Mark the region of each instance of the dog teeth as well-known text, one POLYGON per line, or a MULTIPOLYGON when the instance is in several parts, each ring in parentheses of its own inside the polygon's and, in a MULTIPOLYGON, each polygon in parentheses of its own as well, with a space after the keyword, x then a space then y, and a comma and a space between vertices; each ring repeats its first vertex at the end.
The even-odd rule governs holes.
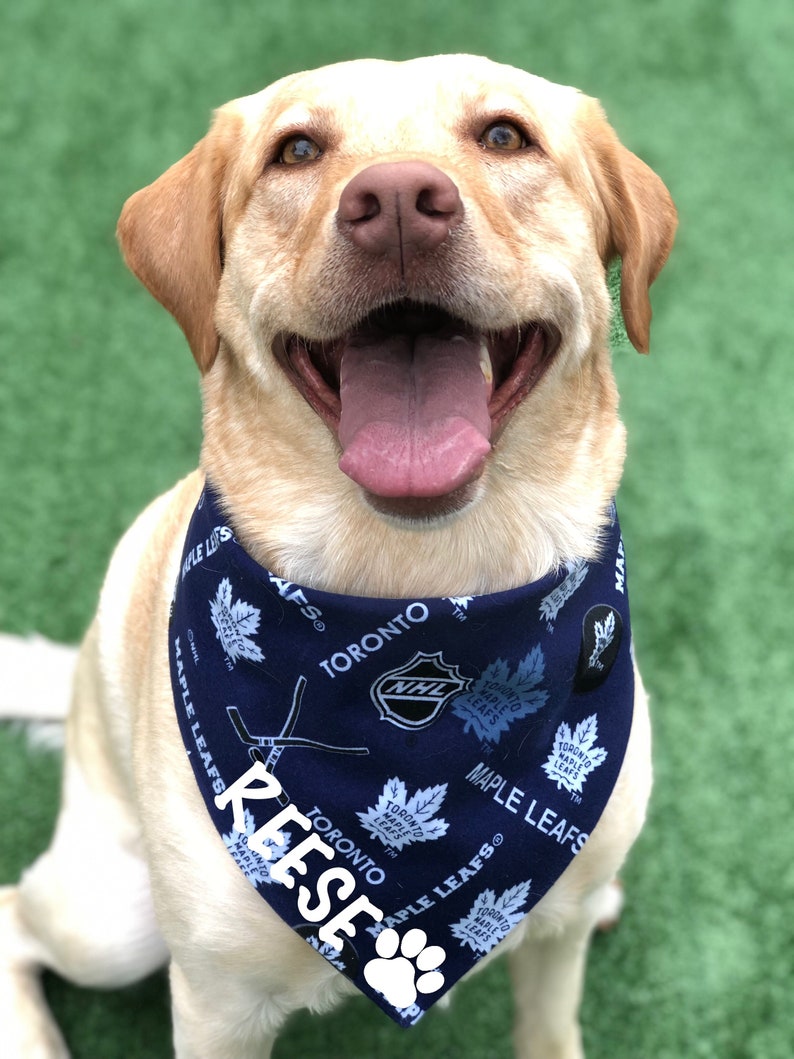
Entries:
POLYGON ((486 382, 490 386, 493 382, 493 371, 491 357, 486 343, 483 339, 481 343, 479 361, 480 367, 486 382))
MULTIPOLYGON (((493 382, 493 368, 490 354, 486 340, 483 337, 480 341, 479 358, 479 365, 486 383, 491 386, 493 382)), ((469 335, 456 334, 449 337, 449 341, 453 343, 471 343, 472 339, 469 335)))

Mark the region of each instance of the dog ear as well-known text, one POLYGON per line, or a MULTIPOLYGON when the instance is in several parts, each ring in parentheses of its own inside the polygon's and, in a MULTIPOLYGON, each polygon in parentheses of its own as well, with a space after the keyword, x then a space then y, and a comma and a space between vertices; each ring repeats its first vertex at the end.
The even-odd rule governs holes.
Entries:
POLYGON ((669 192, 659 177, 644 162, 622 146, 596 103, 599 119, 587 121, 584 134, 591 170, 607 219, 607 227, 602 240, 602 254, 606 264, 616 256, 621 257, 621 308, 628 337, 639 352, 648 353, 652 311, 648 291, 670 254, 677 224, 677 214, 669 192))
POLYGON ((214 312, 222 269, 224 184, 237 126, 220 112, 210 132, 182 159, 173 165, 156 181, 131 196, 123 208, 117 229, 117 235, 126 264, 151 293, 175 318, 185 334, 200 370, 205 373, 212 367, 219 348, 219 338, 214 325, 214 312))

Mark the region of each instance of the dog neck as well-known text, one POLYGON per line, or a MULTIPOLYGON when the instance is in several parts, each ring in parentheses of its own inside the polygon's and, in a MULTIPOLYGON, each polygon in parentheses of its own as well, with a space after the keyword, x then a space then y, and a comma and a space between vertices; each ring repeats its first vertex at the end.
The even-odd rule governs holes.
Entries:
POLYGON ((174 702, 185 747, 210 817, 238 866, 276 912, 402 1026, 410 1024, 517 925, 585 846, 615 785, 631 729, 634 689, 623 547, 616 516, 605 530, 598 563, 578 562, 542 580, 509 592, 452 598, 377 599, 322 592, 281 579, 251 560, 209 486, 200 497, 187 532, 171 615, 169 644, 174 702), (421 994, 396 988, 382 947, 404 928, 427 935, 444 970, 421 994), (344 907, 321 900, 331 880, 345 881, 344 907))
POLYGON ((497 444, 472 501, 462 512, 430 520, 399 519, 379 514, 366 500, 360 488, 337 469, 339 454, 335 438, 281 378, 266 390, 260 388, 228 357, 223 356, 205 379, 205 436, 201 466, 218 491, 243 546, 257 562, 289 580, 325 591, 374 596, 442 596, 502 591, 535 581, 569 561, 594 559, 620 477, 624 455, 624 428, 617 416, 614 383, 608 365, 598 371, 601 399, 584 408, 557 407, 553 392, 542 402, 526 403, 497 444), (267 449, 257 447, 257 437, 238 437, 231 423, 255 423, 258 417, 268 422, 267 449), (518 417, 529 417, 530 429, 519 429, 518 417), (521 438, 533 438, 528 452, 522 448, 521 438))

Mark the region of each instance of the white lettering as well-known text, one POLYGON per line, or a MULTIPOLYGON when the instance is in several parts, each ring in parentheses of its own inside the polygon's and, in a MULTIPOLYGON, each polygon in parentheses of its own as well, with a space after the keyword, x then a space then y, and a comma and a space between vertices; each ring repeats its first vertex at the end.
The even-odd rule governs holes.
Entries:
MULTIPOLYGON (((384 625, 364 634, 358 643, 350 644, 342 651, 337 651, 328 658, 321 660, 318 664, 331 679, 335 679, 336 673, 343 673, 351 669, 353 664, 366 661, 368 656, 377 652, 394 637, 401 635, 403 631, 410 631, 412 626, 427 621, 429 617, 428 607, 423 603, 417 601, 409 604, 403 612, 396 615, 384 625)), ((285 593, 279 588, 280 594, 285 593)))
POLYGON ((356 880, 352 873, 347 869, 340 867, 326 869, 317 880, 316 896, 317 902, 313 907, 310 903, 312 894, 308 888, 302 885, 299 889, 298 900, 298 910, 304 918, 313 923, 319 922, 327 918, 331 910, 331 904, 329 892, 329 887, 334 880, 339 883, 336 896, 341 900, 347 900, 355 890, 356 880))
MULTIPOLYGON (((322 609, 310 604, 303 589, 295 587, 293 583, 274 575, 270 573, 269 580, 276 588, 281 598, 296 605, 304 617, 316 623, 318 619, 322 618, 322 609)), ((324 630, 324 625, 315 625, 319 632, 324 630)))
POLYGON ((615 588, 620 594, 625 594, 625 554, 623 541, 621 537, 618 545, 615 574, 615 588))
MULTIPOLYGON (((291 823, 313 833, 283 854, 273 865, 270 875, 273 880, 293 889, 296 883, 291 871, 303 875, 308 873, 306 858, 309 853, 318 852, 328 860, 333 860, 343 845, 348 860, 352 859, 370 885, 378 885, 386 879, 386 873, 336 829, 328 818, 321 816, 319 808, 315 806, 304 816, 293 803, 289 803, 246 839, 249 849, 268 860, 272 859, 272 851, 266 841, 284 847, 285 839, 281 829, 291 823), (336 849, 319 837, 318 831, 325 831, 336 840, 336 849)), ((318 932, 319 939, 340 951, 344 945, 340 933, 352 938, 356 934, 355 918, 365 914, 378 924, 385 914, 362 893, 329 919, 332 908, 330 887, 336 882, 336 897, 345 902, 355 891, 356 876, 344 867, 332 867, 322 872, 318 877, 314 893, 306 886, 298 887, 297 908, 301 915, 310 922, 323 923, 318 932)), ((214 798, 217 809, 224 809, 231 804, 235 830, 245 834, 245 799, 264 800, 278 797, 282 792, 282 786, 267 769, 263 762, 256 762, 225 791, 214 798)))
POLYGON ((225 809, 231 801, 233 808, 233 826, 238 832, 245 834, 243 799, 264 800, 278 797, 282 792, 282 785, 267 769, 264 763, 257 761, 230 786, 223 792, 214 798, 217 809, 225 809), (264 784, 260 787, 251 787, 250 784, 258 780, 264 784))
POLYGON ((295 881, 288 872, 293 869, 303 876, 309 871, 303 857, 311 851, 320 852, 326 859, 331 860, 334 856, 334 850, 315 834, 311 835, 296 846, 286 852, 281 859, 275 863, 271 871, 271 877, 277 882, 283 883, 290 889, 294 888, 295 881))
MULTIPOLYGON (((310 830, 311 823, 292 803, 287 806, 247 838, 247 846, 268 861, 271 857, 271 849, 265 844, 267 840, 278 846, 284 845, 285 840, 281 829, 289 823, 296 823, 305 830, 310 830)), ((288 885, 292 886, 292 880, 289 880, 288 885)))
POLYGON ((351 938, 355 936, 356 930, 351 921, 360 914, 367 914, 376 922, 381 922, 384 912, 371 903, 365 895, 360 895, 358 898, 322 926, 318 932, 320 940, 333 946, 337 951, 341 951, 343 944, 343 940, 337 936, 337 931, 341 931, 351 938))

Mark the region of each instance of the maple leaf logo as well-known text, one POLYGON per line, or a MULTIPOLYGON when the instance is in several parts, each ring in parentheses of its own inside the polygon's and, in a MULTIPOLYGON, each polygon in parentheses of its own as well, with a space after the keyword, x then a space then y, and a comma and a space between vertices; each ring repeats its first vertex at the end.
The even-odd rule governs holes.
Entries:
POLYGON ((487 667, 470 690, 456 697, 452 706, 453 713, 465 722, 464 732, 472 731, 482 742, 497 744, 513 723, 535 713, 545 705, 548 699, 548 692, 541 688, 545 672, 545 659, 540 645, 536 645, 518 665, 513 674, 507 661, 498 659, 487 667))
POLYGON ((265 660, 260 647, 250 638, 259 630, 260 618, 260 610, 240 600, 232 602, 232 586, 229 578, 224 578, 220 583, 214 600, 210 600, 210 609, 211 619, 216 629, 216 637, 233 665, 241 658, 257 662, 265 660))
POLYGON ((475 952, 486 954, 507 936, 507 935, 525 916, 524 906, 529 895, 531 884, 531 879, 504 891, 498 898, 492 889, 487 889, 480 894, 465 917, 451 926, 452 935, 464 945, 468 945, 475 952))
POLYGON ((451 605, 454 617, 459 621, 467 621, 467 612, 469 603, 475 598, 471 596, 463 597, 445 597, 451 605))
POLYGON ((563 581, 550 593, 541 600, 540 609, 541 617, 546 620, 551 630, 556 619, 567 602, 585 580, 589 570, 588 564, 583 560, 566 563, 567 574, 563 581))
POLYGON ((591 772, 605 761, 608 755, 606 750, 595 745, 598 736, 597 715, 593 714, 578 724, 573 733, 566 722, 562 722, 557 730, 554 745, 548 760, 542 767, 550 779, 556 782, 558 790, 564 788, 572 793, 581 794, 584 782, 591 772))
POLYGON ((614 639, 616 626, 615 615, 611 609, 603 621, 595 621, 594 628, 595 644, 587 665, 599 671, 603 670, 604 666, 600 659, 602 654, 614 639))
POLYGON ((271 884, 273 880, 270 874, 272 867, 289 849, 291 838, 289 832, 282 832, 284 839, 283 845, 279 846, 270 839, 265 840, 271 854, 270 860, 266 860, 259 854, 247 846, 247 839, 256 829, 254 817, 249 810, 245 808, 244 817, 245 833, 234 830, 222 836, 229 852, 248 879, 255 887, 264 884, 271 884))
POLYGON ((418 790, 409 798, 405 783, 397 777, 387 781, 376 805, 365 812, 357 813, 361 826, 386 846, 398 851, 414 843, 436 840, 446 834, 449 825, 445 820, 434 818, 440 809, 447 791, 447 783, 418 790))

